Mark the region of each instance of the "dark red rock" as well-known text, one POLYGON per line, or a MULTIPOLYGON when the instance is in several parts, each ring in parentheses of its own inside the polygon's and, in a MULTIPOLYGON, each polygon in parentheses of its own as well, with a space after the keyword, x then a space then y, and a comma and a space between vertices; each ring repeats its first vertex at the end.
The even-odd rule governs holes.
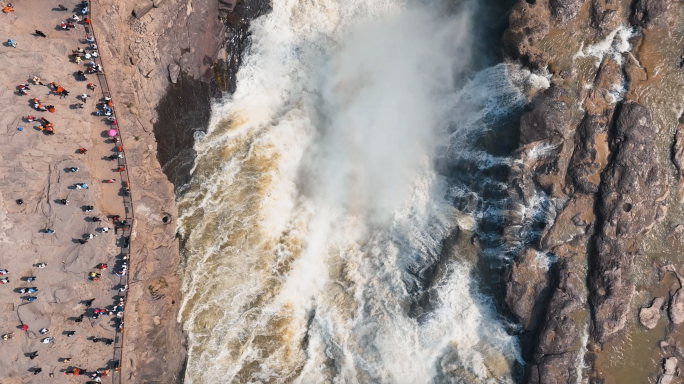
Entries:
POLYGON ((575 18, 579 12, 584 0, 550 0, 549 5, 551 13, 559 22, 564 23, 575 18))
POLYGON ((521 118, 520 129, 520 140, 521 144, 528 144, 537 141, 548 139, 558 135, 562 135, 567 128, 567 122, 564 115, 568 109, 568 105, 561 98, 564 93, 563 89, 558 87, 552 87, 547 90, 531 104, 532 110, 524 113, 521 118))
POLYGON ((671 14, 670 9, 670 5, 674 2, 671 0, 637 0, 634 4, 632 10, 633 10, 630 21, 633 25, 648 29, 656 26, 663 27, 667 26, 668 21, 671 14))
POLYGON ((626 317, 635 287, 632 278, 634 258, 639 251, 642 237, 663 215, 664 201, 668 194, 668 186, 665 173, 659 163, 655 140, 655 132, 648 109, 636 103, 630 102, 623 105, 616 124, 617 131, 613 143, 614 160, 604 172, 599 208, 602 219, 600 233, 596 241, 597 256, 590 282, 591 289, 590 302, 594 309, 592 338, 600 344, 612 340, 614 336, 624 329, 626 317))

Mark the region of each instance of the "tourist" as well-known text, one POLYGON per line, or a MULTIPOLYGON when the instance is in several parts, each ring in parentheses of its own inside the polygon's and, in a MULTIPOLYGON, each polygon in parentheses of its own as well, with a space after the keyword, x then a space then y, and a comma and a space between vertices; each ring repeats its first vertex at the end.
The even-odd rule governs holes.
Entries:
POLYGON ((79 168, 77 167, 73 167, 69 168, 70 172, 77 172, 79 168))
POLYGON ((47 265, 48 264, 43 262, 41 263, 36 264, 36 267, 39 268, 45 268, 47 265))
POLYGON ((54 233, 55 231, 49 228, 47 229, 45 229, 45 233, 50 234, 54 233))
POLYGON ((47 344, 54 340, 54 337, 48 337, 41 340, 42 343, 47 344))
POLYGON ((9 273, 7 269, 0 269, 0 276, 1 276, 5 275, 9 273))
POLYGON ((34 367, 34 371, 33 374, 36 375, 37 375, 42 372, 42 369, 40 367, 36 367, 35 369, 34 367))
POLYGON ((84 300, 83 302, 86 308, 90 308, 95 299, 93 298, 94 299, 84 300))
POLYGON ((17 48, 18 43, 14 40, 9 38, 7 42, 8 46, 12 47, 17 48))
POLYGON ((68 200, 66 199, 62 199, 60 200, 61 204, 66 205, 68 204, 68 200))
POLYGON ((46 38, 47 36, 43 32, 39 30, 35 30, 35 34, 38 36, 46 38))
POLYGON ((29 325, 23 324, 22 323, 21 330, 23 331, 27 331, 29 327, 27 326, 29 325))
POLYGON ((67 337, 71 337, 75 335, 75 331, 69 331, 66 333, 67 337))
POLYGON ((87 151, 85 148, 81 148, 77 151, 81 154, 85 154, 87 151))
POLYGON ((105 181, 108 183, 113 183, 117 180, 115 179, 109 179, 105 181))
POLYGON ((40 334, 45 334, 50 331, 46 328, 41 328, 39 331, 40 334))
POLYGON ((9 278, 2 278, 4 279, 0 279, 0 284, 8 284, 10 282, 9 278))
POLYGON ((28 353, 28 357, 32 360, 39 355, 38 354, 38 353, 39 352, 36 351, 28 353))

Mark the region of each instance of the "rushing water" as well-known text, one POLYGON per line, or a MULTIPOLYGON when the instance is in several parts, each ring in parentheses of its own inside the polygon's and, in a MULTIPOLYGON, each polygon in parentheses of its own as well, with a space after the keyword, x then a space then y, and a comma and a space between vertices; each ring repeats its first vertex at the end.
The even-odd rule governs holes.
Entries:
POLYGON ((484 4, 462 3, 427 4, 398 0, 274 0, 272 13, 253 21, 251 43, 238 76, 236 92, 214 107, 207 135, 196 137, 197 163, 179 203, 184 282, 180 318, 189 335, 188 383, 292 382, 303 383, 511 383, 521 365, 516 338, 508 334, 490 299, 478 291, 476 264, 484 259, 494 262, 504 254, 496 242, 496 229, 505 209, 505 186, 499 169, 507 167, 506 155, 482 149, 481 143, 496 130, 503 130, 524 104, 523 87, 544 87, 546 81, 510 65, 499 64, 473 73, 473 69, 493 56, 479 51, 483 45, 470 22, 484 4), (448 241, 458 234, 477 233, 488 252, 477 252, 469 242, 448 241))

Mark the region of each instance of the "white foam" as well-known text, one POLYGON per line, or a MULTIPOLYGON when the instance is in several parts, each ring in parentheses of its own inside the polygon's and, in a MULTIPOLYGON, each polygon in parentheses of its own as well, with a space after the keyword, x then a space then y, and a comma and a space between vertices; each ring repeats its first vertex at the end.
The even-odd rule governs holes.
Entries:
POLYGON ((450 142, 449 154, 488 167, 510 161, 471 150, 469 143, 490 124, 524 105, 525 99, 519 88, 531 83, 545 87, 544 81, 515 66, 500 65, 480 72, 459 91, 452 89, 453 75, 468 60, 467 14, 445 18, 394 0, 310 1, 274 1, 272 13, 252 22, 252 43, 240 70, 235 94, 214 106, 209 131, 195 145, 198 155, 191 184, 179 202, 179 226, 186 238, 181 318, 188 333, 189 357, 186 378, 187 383, 253 382, 292 379, 301 382, 439 382, 456 368, 481 381, 511 382, 510 366, 520 362, 515 339, 505 333, 490 302, 479 295, 471 276, 472 264, 455 253, 445 260, 445 273, 434 284, 434 307, 421 322, 406 313, 413 298, 407 288, 413 270, 441 259, 443 242, 457 225, 474 227, 474 217, 460 215, 447 198, 449 184, 432 169, 434 145, 450 142))
POLYGON ((622 54, 631 50, 631 46, 628 40, 638 34, 635 28, 621 25, 608 34, 605 39, 597 43, 584 48, 580 48, 580 51, 575 54, 574 59, 582 57, 595 57, 597 60, 595 65, 598 67, 602 61, 605 55, 610 55, 617 64, 622 65, 623 61, 622 54))

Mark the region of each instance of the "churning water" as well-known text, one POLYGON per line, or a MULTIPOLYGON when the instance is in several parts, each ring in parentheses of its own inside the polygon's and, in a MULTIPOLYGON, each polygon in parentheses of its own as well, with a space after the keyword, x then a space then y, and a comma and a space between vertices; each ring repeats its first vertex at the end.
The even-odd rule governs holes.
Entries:
POLYGON ((305 383, 511 383, 521 363, 516 339, 505 331, 490 299, 478 292, 475 269, 478 257, 497 258, 496 242, 490 239, 489 253, 475 252, 466 245, 447 246, 454 233, 479 233, 482 239, 492 235, 481 229, 483 223, 503 220, 505 183, 487 175, 489 169, 505 167, 509 159, 477 148, 482 137, 520 110, 525 101, 523 87, 543 87, 546 81, 510 65, 500 64, 465 76, 474 56, 470 21, 473 4, 428 6, 400 0, 274 0, 272 12, 252 22, 251 44, 238 75, 237 91, 213 108, 212 120, 206 135, 196 137, 197 163, 179 204, 183 262, 183 299, 180 316, 189 337, 188 383, 296 382, 305 383))

